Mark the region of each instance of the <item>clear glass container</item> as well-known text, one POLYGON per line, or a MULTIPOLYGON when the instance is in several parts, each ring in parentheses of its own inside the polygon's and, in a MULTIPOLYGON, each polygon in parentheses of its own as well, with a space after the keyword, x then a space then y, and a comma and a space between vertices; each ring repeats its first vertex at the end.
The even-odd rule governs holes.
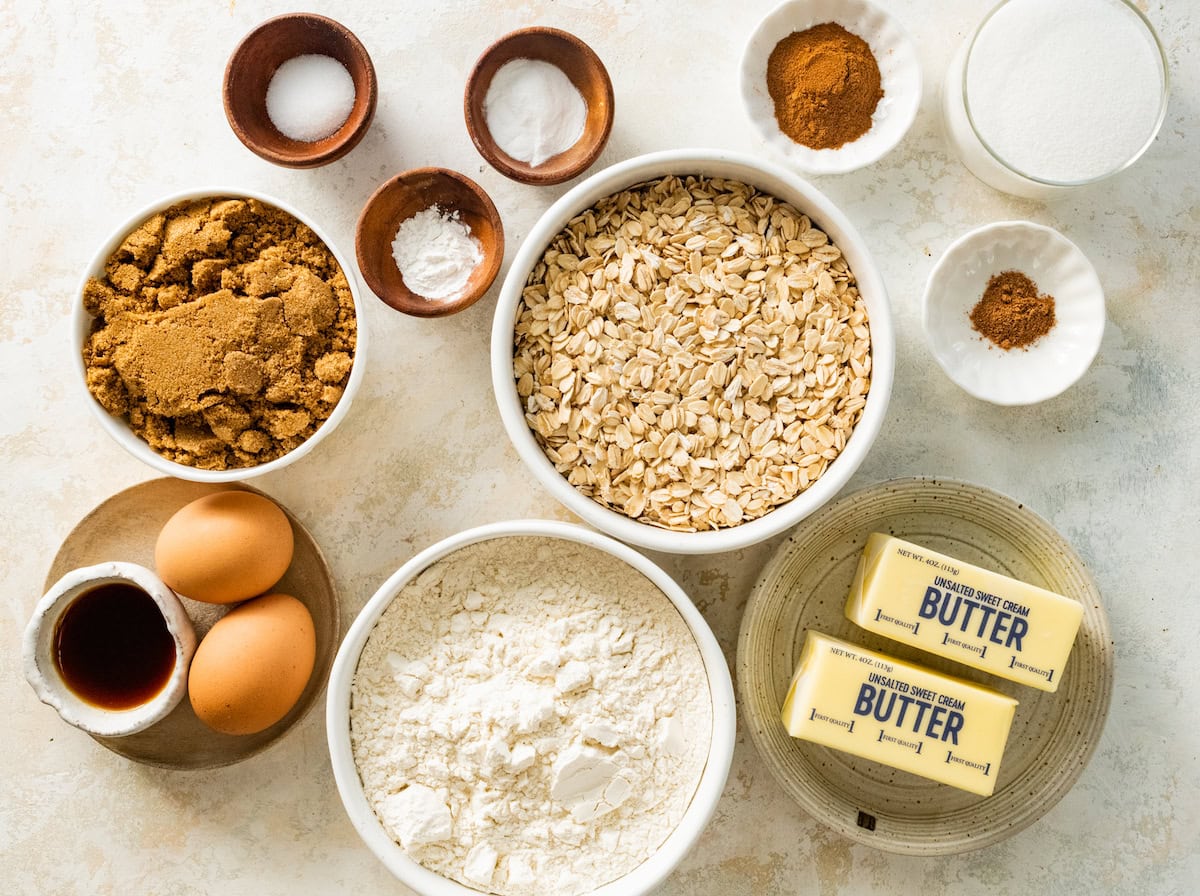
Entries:
MULTIPOLYGON (((1132 151, 1099 173, 1089 172, 1077 177, 1065 176, 1060 172, 1047 176, 1009 157, 985 137, 980 126, 980 107, 973 108, 969 77, 972 71, 972 62, 981 41, 1002 11, 1009 16, 1022 14, 1022 5, 1041 14, 1050 7, 1045 0, 1005 0, 990 11, 953 57, 943 82, 942 103, 947 137, 966 167, 983 182, 1000 191, 1027 198, 1051 199, 1070 194, 1079 188, 1102 181, 1133 165, 1152 144, 1165 118, 1169 88, 1169 76, 1164 50, 1152 26, 1143 13, 1127 0, 1093 0, 1099 10, 1105 6, 1119 8, 1126 13, 1142 39, 1152 48, 1159 72, 1159 88, 1156 109, 1137 110, 1147 123, 1145 139, 1132 151)), ((1119 64, 1122 60, 1110 60, 1109 64, 1119 64)))

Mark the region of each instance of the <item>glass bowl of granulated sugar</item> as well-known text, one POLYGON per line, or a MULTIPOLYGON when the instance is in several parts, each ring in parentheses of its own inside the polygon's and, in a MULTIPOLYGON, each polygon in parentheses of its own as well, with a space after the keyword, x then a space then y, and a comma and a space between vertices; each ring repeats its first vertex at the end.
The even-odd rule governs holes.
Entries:
POLYGON ((381 586, 351 626, 333 666, 327 696, 327 732, 334 776, 346 811, 365 844, 400 881, 424 896, 468 896, 482 892, 506 896, 637 896, 656 889, 695 844, 716 808, 730 767, 735 734, 734 694, 726 662, 708 625, 681 588, 658 567, 629 547, 581 526, 547 521, 514 521, 483 526, 452 536, 413 557, 381 586))

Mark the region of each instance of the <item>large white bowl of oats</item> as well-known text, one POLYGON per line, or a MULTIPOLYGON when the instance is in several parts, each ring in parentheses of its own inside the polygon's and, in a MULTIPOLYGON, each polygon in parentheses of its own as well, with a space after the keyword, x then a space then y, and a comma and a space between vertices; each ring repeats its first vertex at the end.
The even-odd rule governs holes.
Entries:
POLYGON ((886 287, 861 237, 840 210, 812 185, 775 164, 720 150, 682 150, 644 155, 608 168, 570 190, 540 218, 517 253, 501 291, 493 324, 491 352, 493 384, 505 429, 524 463, 560 502, 588 523, 624 541, 668 553, 708 553, 739 549, 781 533, 833 498, 863 461, 883 422, 893 382, 894 340, 886 287))

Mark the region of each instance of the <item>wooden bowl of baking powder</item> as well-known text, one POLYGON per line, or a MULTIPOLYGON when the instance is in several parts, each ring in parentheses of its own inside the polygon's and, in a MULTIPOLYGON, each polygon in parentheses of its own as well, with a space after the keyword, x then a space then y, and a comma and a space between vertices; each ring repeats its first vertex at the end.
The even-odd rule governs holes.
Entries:
MULTIPOLYGON (((359 217, 356 229, 356 254, 360 270, 368 286, 384 303, 401 312, 419 317, 444 317, 458 312, 477 302, 488 290, 498 274, 504 255, 504 234, 500 216, 492 200, 480 186, 462 174, 445 168, 427 167, 403 172, 382 184, 368 200, 359 217), (449 297, 430 297, 405 280, 394 249, 402 224, 431 209, 447 228, 456 224, 465 225, 480 257, 462 286, 449 297)), ((437 263, 435 259, 422 259, 427 264, 437 263)))
POLYGON ((580 175, 596 161, 608 140, 614 119, 614 93, 610 77, 600 58, 584 41, 566 31, 545 27, 529 27, 509 33, 487 48, 474 65, 464 89, 464 114, 468 132, 478 151, 497 171, 518 182, 539 186, 559 184, 580 175), (581 136, 568 148, 536 165, 514 157, 500 147, 489 128, 485 105, 493 79, 501 68, 514 60, 531 60, 549 63, 561 70, 582 97, 586 106, 586 118, 581 136))

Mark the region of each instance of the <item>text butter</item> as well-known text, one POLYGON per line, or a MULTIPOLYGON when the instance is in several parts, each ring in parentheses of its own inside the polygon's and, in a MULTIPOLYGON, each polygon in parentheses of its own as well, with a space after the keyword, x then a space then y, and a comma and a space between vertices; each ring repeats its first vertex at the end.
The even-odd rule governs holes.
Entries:
POLYGON ((1056 691, 1083 616, 1083 605, 1053 592, 965 563, 896 538, 876 533, 870 536, 859 563, 846 607, 846 617, 865 629, 998 676, 1050 692, 1056 691))
POLYGON ((1017 701, 998 692, 871 651, 809 630, 781 715, 788 734, 987 797, 992 794, 1017 701))

